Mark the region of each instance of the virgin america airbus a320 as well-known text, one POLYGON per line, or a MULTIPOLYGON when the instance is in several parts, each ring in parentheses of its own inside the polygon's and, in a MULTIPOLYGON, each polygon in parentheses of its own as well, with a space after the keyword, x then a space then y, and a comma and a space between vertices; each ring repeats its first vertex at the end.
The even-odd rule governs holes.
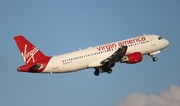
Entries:
POLYGON ((86 48, 88 49, 79 50, 74 52, 63 54, 56 56, 47 56, 42 53, 39 49, 29 42, 26 38, 21 35, 19 35, 14 37, 15 40, 22 56, 25 63, 26 64, 16 69, 20 72, 39 73, 61 73, 76 72, 76 71, 85 69, 90 68, 95 68, 94 75, 97 76, 101 73, 106 72, 109 74, 112 73, 112 67, 114 67, 116 62, 131 64, 133 64, 141 62, 143 58, 143 55, 147 55, 151 57, 153 61, 157 61, 157 58, 153 55, 160 53, 161 50, 165 48, 169 45, 169 41, 157 35, 145 35, 132 38, 124 40, 98 46, 92 47, 86 48))

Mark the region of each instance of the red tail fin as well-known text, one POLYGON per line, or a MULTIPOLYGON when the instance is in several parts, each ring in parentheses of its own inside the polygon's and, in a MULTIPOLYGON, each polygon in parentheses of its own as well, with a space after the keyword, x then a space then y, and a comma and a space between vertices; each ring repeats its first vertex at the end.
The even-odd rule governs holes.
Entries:
POLYGON ((23 58, 26 64, 34 63, 36 62, 44 59, 48 57, 46 56, 37 48, 32 44, 25 38, 21 35, 17 35, 19 36, 15 36, 14 38, 18 47, 23 58))

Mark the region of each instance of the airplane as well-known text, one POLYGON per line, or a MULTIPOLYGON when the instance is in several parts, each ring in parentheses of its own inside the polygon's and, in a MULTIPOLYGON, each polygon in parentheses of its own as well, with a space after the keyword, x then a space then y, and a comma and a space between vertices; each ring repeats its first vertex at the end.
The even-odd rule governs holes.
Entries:
POLYGON ((169 41, 157 35, 150 34, 152 35, 144 35, 124 40, 110 43, 93 47, 91 47, 81 50, 81 49, 77 51, 59 55, 55 56, 47 56, 43 54, 40 50, 27 40, 24 36, 20 35, 14 36, 15 41, 19 49, 25 63, 26 64, 21 66, 16 70, 20 72, 39 73, 62 73, 75 72, 81 70, 91 68, 95 68, 94 75, 97 76, 101 73, 107 72, 109 74, 113 73, 112 72, 112 67, 114 67, 116 62, 131 64, 133 64, 141 62, 143 58, 143 55, 147 55, 151 57, 153 61, 157 61, 158 59, 153 55, 160 53, 161 50, 165 48, 169 45, 169 41))

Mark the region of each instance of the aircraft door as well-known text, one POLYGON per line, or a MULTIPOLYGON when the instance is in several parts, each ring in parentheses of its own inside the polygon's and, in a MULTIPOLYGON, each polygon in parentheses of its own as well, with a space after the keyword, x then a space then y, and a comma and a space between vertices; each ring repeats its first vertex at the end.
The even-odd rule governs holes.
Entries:
POLYGON ((156 43, 153 37, 150 37, 151 46, 155 46, 156 44, 156 43))
POLYGON ((55 72, 59 70, 56 59, 54 58, 53 57, 51 61, 52 65, 52 72, 55 72))

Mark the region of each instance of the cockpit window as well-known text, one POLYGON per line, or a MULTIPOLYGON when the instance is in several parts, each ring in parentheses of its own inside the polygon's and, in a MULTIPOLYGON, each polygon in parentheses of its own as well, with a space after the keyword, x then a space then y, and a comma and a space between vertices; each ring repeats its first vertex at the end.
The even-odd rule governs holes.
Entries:
POLYGON ((163 37, 158 37, 159 40, 163 39, 161 38, 163 37))

